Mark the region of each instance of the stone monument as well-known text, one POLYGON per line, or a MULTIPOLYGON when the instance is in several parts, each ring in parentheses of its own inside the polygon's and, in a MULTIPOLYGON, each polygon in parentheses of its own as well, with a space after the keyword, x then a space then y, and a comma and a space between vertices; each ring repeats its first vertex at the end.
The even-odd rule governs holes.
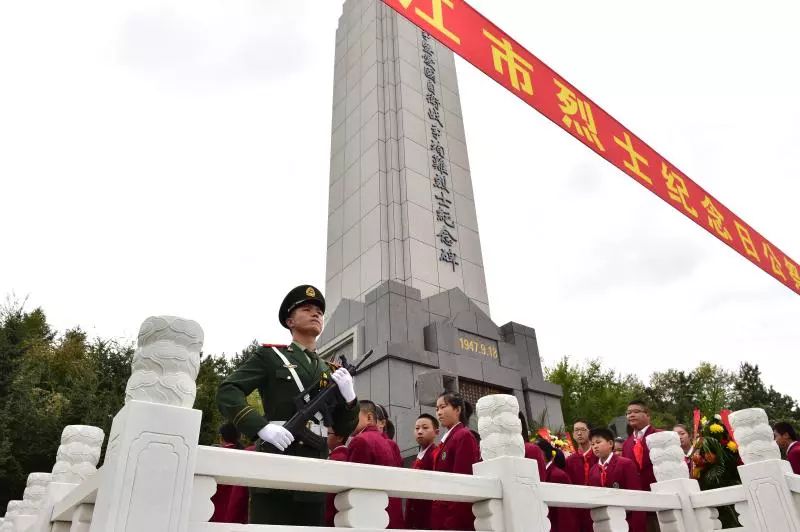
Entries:
POLYGON ((561 388, 544 381, 534 329, 512 322, 500 327, 490 319, 486 283, 453 53, 378 0, 345 0, 336 36, 326 277, 327 325, 319 343, 323 355, 357 357, 371 347, 375 352, 356 381, 358 395, 388 406, 397 429, 397 440, 405 455, 417 454, 412 432, 414 421, 421 412, 431 412, 437 395, 444 389, 457 389, 474 403, 483 395, 501 393, 514 395, 529 419, 539 420, 556 429, 563 425, 560 403, 561 388))

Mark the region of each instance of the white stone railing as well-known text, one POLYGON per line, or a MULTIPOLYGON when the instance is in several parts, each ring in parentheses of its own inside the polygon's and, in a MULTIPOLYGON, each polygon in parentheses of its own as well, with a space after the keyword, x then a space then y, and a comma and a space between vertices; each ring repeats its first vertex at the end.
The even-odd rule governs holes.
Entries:
POLYGON ((381 530, 388 524, 387 503, 389 497, 448 500, 473 503, 476 531, 541 532, 549 530, 548 507, 590 508, 596 532, 621 532, 627 530, 626 510, 656 512, 663 532, 704 532, 720 529, 716 507, 734 505, 745 532, 800 532, 800 476, 792 474, 786 461, 780 461, 764 411, 752 409, 735 412, 730 418, 745 464, 739 468, 743 485, 701 492, 697 481, 689 479, 676 433, 662 432, 647 437, 657 481, 648 492, 541 483, 535 461, 525 459, 515 397, 499 395, 482 398, 477 405, 483 462, 474 465, 472 476, 363 465, 198 446, 201 412, 192 409, 203 332, 195 322, 167 316, 147 319, 142 326, 124 406, 113 421, 104 466, 95 470, 104 433, 94 427, 72 426, 65 428, 52 474, 31 473, 22 501, 10 501, 0 532, 260 532, 286 530, 309 532, 320 528, 209 523, 217 484, 335 493, 336 527, 328 530, 381 530))

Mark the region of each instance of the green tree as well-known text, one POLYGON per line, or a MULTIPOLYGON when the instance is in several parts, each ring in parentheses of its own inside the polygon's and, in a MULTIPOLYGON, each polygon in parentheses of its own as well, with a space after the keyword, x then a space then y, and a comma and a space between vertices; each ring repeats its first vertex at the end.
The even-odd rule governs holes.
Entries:
POLYGON ((730 406, 732 410, 755 407, 764 408, 771 422, 784 420, 789 421, 800 422, 800 411, 796 400, 790 396, 777 392, 772 386, 768 388, 762 379, 759 366, 746 362, 741 364, 738 372, 733 379, 730 406))
POLYGON ((216 404, 216 394, 220 384, 230 371, 229 361, 223 356, 216 356, 210 355, 202 357, 197 380, 197 394, 195 399, 194 408, 203 411, 199 442, 203 445, 211 445, 217 442, 219 426, 225 422, 216 404))
POLYGON ((625 413, 628 402, 643 395, 645 388, 635 376, 619 374, 613 370, 604 368, 599 360, 590 360, 585 365, 572 364, 568 357, 564 357, 551 368, 546 368, 545 374, 548 381, 563 387, 562 410, 567 426, 576 418, 586 418, 594 425, 607 425, 615 418, 625 413))

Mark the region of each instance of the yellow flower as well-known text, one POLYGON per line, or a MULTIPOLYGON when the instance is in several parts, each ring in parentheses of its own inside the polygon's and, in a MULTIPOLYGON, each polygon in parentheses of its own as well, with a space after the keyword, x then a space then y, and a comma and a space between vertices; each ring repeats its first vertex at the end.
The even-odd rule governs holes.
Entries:
POLYGON ((708 420, 707 417, 703 416, 700 421, 701 421, 701 424, 704 425, 706 424, 708 420))
POLYGON ((715 423, 711 425, 710 424, 709 431, 713 433, 720 433, 724 432, 724 427, 716 423, 715 423))
POLYGON ((738 448, 738 447, 736 443, 737 442, 731 441, 727 444, 727 447, 730 451, 735 452, 737 452, 738 448))

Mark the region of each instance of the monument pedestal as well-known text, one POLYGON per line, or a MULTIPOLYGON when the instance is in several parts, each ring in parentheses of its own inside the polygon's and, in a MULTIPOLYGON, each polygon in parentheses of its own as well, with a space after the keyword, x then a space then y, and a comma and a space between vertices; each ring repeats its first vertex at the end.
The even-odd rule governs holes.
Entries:
POLYGON ((457 287, 423 299, 419 290, 394 281, 386 281, 367 294, 364 302, 343 299, 328 317, 327 327, 317 343, 324 357, 338 357, 339 353, 355 360, 370 348, 375 351, 355 381, 358 395, 387 406, 397 429, 396 439, 405 456, 415 455, 418 448, 413 436, 413 425, 421 412, 434 413, 435 398, 445 389, 459 391, 474 405, 482 395, 505 393, 515 395, 528 419, 541 420, 550 427, 558 428, 564 425, 560 405, 561 387, 544 381, 535 332, 532 328, 512 322, 499 327, 457 287))

